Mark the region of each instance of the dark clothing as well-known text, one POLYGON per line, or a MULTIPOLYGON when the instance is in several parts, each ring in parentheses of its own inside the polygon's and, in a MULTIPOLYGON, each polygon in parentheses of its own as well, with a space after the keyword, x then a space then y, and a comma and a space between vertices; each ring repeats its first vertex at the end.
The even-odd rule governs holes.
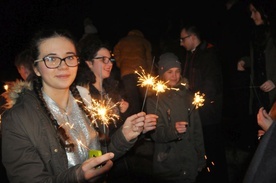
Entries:
POLYGON ((253 115, 257 114, 260 107, 264 107, 268 111, 269 111, 273 103, 276 99, 276 88, 275 88, 269 92, 265 92, 260 90, 259 86, 263 84, 265 81, 270 80, 275 84, 276 82, 276 74, 275 72, 276 64, 275 60, 276 56, 276 47, 273 41, 272 37, 269 33, 269 28, 267 25, 258 26, 254 29, 252 37, 251 46, 251 54, 250 58, 248 57, 244 57, 241 59, 245 61, 245 67, 251 67, 251 81, 250 85, 252 86, 253 90, 251 94, 252 104, 253 102, 252 111, 253 115))
POLYGON ((275 120, 270 127, 261 140, 256 151, 247 171, 244 178, 243 183, 272 183, 276 182, 276 176, 275 172, 276 166, 276 155, 275 157, 276 151, 276 125, 275 120))
POLYGON ((187 78, 189 82, 189 86, 192 93, 200 92, 205 94, 204 99, 205 99, 203 107, 199 107, 199 113, 202 125, 204 139, 204 143, 206 152, 207 160, 207 166, 211 172, 208 172, 207 169, 200 173, 198 177, 198 181, 208 182, 220 182, 224 183, 228 181, 226 161, 225 152, 223 131, 222 124, 222 94, 223 80, 221 68, 221 64, 219 61, 218 54, 216 48, 212 45, 204 41, 196 47, 196 49, 192 52, 187 52, 186 59, 183 71, 183 76, 187 78), (215 166, 211 164, 215 162, 215 166))
POLYGON ((136 74, 127 74, 121 78, 122 86, 124 89, 126 100, 129 101, 129 108, 131 108, 130 114, 134 114, 139 112, 142 111, 142 90, 137 86, 138 82, 138 75, 136 74))
MULTIPOLYGON (((76 175, 76 170, 80 165, 74 166, 68 169, 68 160, 65 150, 61 145, 57 137, 57 133, 50 119, 43 108, 34 91, 27 89, 22 89, 18 96, 16 103, 12 108, 7 110, 2 118, 2 160, 7 170, 9 179, 13 182, 78 182, 76 175)), ((112 136, 112 140, 108 147, 110 151, 114 152, 117 159, 129 150, 136 141, 127 142, 123 135, 121 130, 117 130, 115 134, 112 136)))
POLYGON ((183 72, 183 76, 187 78, 189 82, 189 87, 192 93, 200 92, 205 94, 205 99, 204 106, 200 107, 199 110, 203 126, 208 125, 221 123, 222 91, 222 81, 221 64, 218 59, 216 51, 213 45, 203 42, 192 52, 187 53, 186 60, 183 72))
POLYGON ((188 183, 195 182, 198 171, 205 166, 205 161, 204 157, 205 153, 201 124, 199 115, 197 110, 193 110, 189 115, 189 108, 193 108, 192 101, 192 95, 184 87, 180 87, 180 91, 171 90, 158 94, 158 96, 154 96, 148 97, 146 108, 147 113, 156 113, 158 116, 158 120, 156 130, 151 133, 151 136, 154 142, 153 170, 155 181, 158 182, 166 181, 169 182, 179 182, 188 183), (175 122, 185 121, 190 123, 185 134, 178 134, 175 128, 175 122))
MULTIPOLYGON (((110 100, 110 106, 112 106, 121 100, 122 98, 127 101, 127 99, 125 98, 123 93, 120 93, 124 90, 119 88, 119 82, 110 78, 108 78, 103 80, 103 86, 104 92, 100 93, 98 89, 94 87, 94 86, 91 82, 89 85, 89 92, 92 98, 100 100, 100 99, 104 99, 108 101, 110 100)), ((133 181, 133 179, 130 173, 131 169, 130 168, 128 157, 131 152, 127 152, 127 153, 113 162, 113 166, 108 173, 107 179, 106 182, 109 183, 117 183, 115 182, 125 183, 123 182, 129 183, 133 181)), ((124 123, 124 122, 128 116, 130 116, 132 110, 130 105, 125 113, 121 113, 119 108, 119 104, 116 105, 116 106, 111 109, 113 114, 119 115, 117 116, 120 118, 113 120, 112 119, 108 125, 107 132, 106 132, 109 137, 113 137, 112 136, 124 123)), ((100 127, 100 132, 104 130, 100 127)))
POLYGON ((142 100, 143 91, 140 90, 139 86, 137 86, 138 76, 134 71, 140 71, 142 67, 145 72, 149 73, 152 68, 152 50, 151 43, 146 39, 141 31, 137 30, 130 30, 126 36, 120 39, 114 47, 113 51, 117 66, 120 70, 120 74, 122 83, 126 93, 125 94, 129 103, 129 104, 133 111, 132 115, 133 114, 140 112, 142 107, 142 100))

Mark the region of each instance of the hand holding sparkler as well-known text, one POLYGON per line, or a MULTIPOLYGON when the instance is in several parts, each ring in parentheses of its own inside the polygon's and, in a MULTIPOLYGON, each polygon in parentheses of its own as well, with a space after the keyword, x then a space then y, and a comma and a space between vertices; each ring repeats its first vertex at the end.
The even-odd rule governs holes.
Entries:
POLYGON ((145 117, 145 121, 144 125, 143 134, 147 133, 149 131, 156 129, 157 120, 158 116, 154 114, 147 114, 145 117))
POLYGON ((145 112, 142 112, 135 114, 127 118, 123 126, 122 130, 123 134, 125 137, 127 141, 129 141, 137 137, 138 137, 143 130, 144 124, 146 118, 146 114, 145 112))

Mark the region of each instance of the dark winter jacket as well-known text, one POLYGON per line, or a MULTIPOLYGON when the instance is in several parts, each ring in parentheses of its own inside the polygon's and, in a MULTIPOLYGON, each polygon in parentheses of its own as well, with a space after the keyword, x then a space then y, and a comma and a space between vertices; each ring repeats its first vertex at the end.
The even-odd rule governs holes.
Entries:
POLYGON ((194 109, 192 102, 192 96, 183 86, 179 91, 171 90, 158 94, 158 96, 152 96, 147 99, 146 107, 147 113, 154 113, 158 114, 157 129, 150 135, 154 141, 154 149, 153 170, 155 177, 159 180, 190 182, 195 181, 198 171, 205 166, 205 161, 204 157, 205 153, 204 147, 203 136, 200 118, 197 110, 191 110, 191 115, 188 114, 188 109, 194 109), (176 133, 175 124, 177 121, 184 121, 189 122, 187 132, 181 135, 176 133))
MULTIPOLYGON (((65 182, 77 182, 76 174, 76 170, 80 165, 74 166, 68 169, 68 162, 65 150, 62 147, 58 140, 56 130, 48 116, 42 108, 40 102, 37 98, 31 86, 24 86, 16 91, 13 91, 13 97, 14 101, 9 101, 9 108, 2 117, 2 160, 7 172, 10 182, 54 182, 58 183, 65 182)), ((123 135, 121 130, 117 130, 117 133, 113 135, 109 148, 110 151, 115 153, 115 158, 119 158, 123 154, 132 147, 135 141, 127 142, 123 135)))
POLYGON ((208 43, 204 41, 196 47, 195 51, 187 53, 186 61, 183 72, 183 76, 188 79, 190 89, 192 93, 200 92, 205 94, 205 101, 203 107, 199 108, 199 112, 202 122, 202 126, 217 124, 221 123, 222 107, 222 91, 223 93, 222 87, 223 81, 221 64, 219 61, 218 54, 216 48, 212 45, 208 43))

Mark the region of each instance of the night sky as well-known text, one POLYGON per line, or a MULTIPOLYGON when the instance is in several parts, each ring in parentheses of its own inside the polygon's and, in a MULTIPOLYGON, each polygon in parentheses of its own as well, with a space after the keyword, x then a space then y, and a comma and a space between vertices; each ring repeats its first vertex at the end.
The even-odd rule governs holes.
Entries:
POLYGON ((22 50, 28 46, 29 41, 34 33, 39 29, 43 27, 65 28, 71 31, 77 39, 81 38, 84 30, 83 25, 83 18, 90 17, 97 28, 101 37, 110 42, 112 46, 132 28, 140 28, 144 33, 146 38, 151 41, 153 45, 158 44, 159 38, 165 34, 169 24, 171 28, 168 34, 173 37, 178 37, 180 27, 187 22, 195 22, 204 28, 205 33, 210 39, 215 41, 217 29, 220 23, 220 15, 224 10, 224 0, 210 0, 206 1, 192 0, 191 2, 185 1, 166 1, 166 3, 161 2, 152 5, 152 1, 129 1, 129 3, 121 3, 117 1, 113 1, 109 2, 105 1, 83 0, 2 0, 0 3, 0 10, 1 14, 0 19, 1 30, 0 28, 1 44, 0 52, 1 60, 0 66, 1 72, 1 81, 18 77, 16 70, 13 64, 15 56, 22 50))

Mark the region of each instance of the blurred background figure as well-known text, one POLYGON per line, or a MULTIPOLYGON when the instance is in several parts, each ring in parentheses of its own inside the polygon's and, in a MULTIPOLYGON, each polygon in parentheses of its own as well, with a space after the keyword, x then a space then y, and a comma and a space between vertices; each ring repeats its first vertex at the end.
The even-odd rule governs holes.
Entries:
POLYGON ((33 60, 29 49, 26 49, 22 51, 16 56, 14 64, 16 66, 17 70, 20 75, 22 79, 26 81, 29 80, 33 73, 33 60))
POLYGON ((263 182, 269 183, 276 182, 276 176, 275 172, 276 164, 276 155, 275 157, 276 149, 276 123, 275 121, 270 114, 271 113, 275 114, 275 108, 273 109, 274 111, 270 111, 270 113, 267 113, 265 109, 261 107, 258 112, 257 117, 258 124, 259 124, 261 128, 265 131, 265 133, 261 139, 250 164, 248 168, 244 178, 243 183, 258 183, 260 182, 265 183, 263 182))
POLYGON ((139 68, 142 67, 146 72, 150 72, 152 63, 152 50, 151 43, 145 38, 143 33, 140 30, 134 29, 128 32, 127 36, 120 39, 114 47, 113 51, 117 67, 120 69, 120 75, 123 86, 125 89, 127 100, 129 101, 130 107, 134 109, 133 112, 135 113, 141 111, 142 103, 142 92, 138 86, 137 87, 138 76, 135 72, 136 70, 138 71, 142 70, 139 68))
POLYGON ((86 17, 83 21, 84 29, 84 33, 81 39, 85 38, 86 36, 91 34, 95 36, 99 35, 98 34, 98 30, 95 25, 94 25, 92 20, 90 19, 92 18, 86 17))

